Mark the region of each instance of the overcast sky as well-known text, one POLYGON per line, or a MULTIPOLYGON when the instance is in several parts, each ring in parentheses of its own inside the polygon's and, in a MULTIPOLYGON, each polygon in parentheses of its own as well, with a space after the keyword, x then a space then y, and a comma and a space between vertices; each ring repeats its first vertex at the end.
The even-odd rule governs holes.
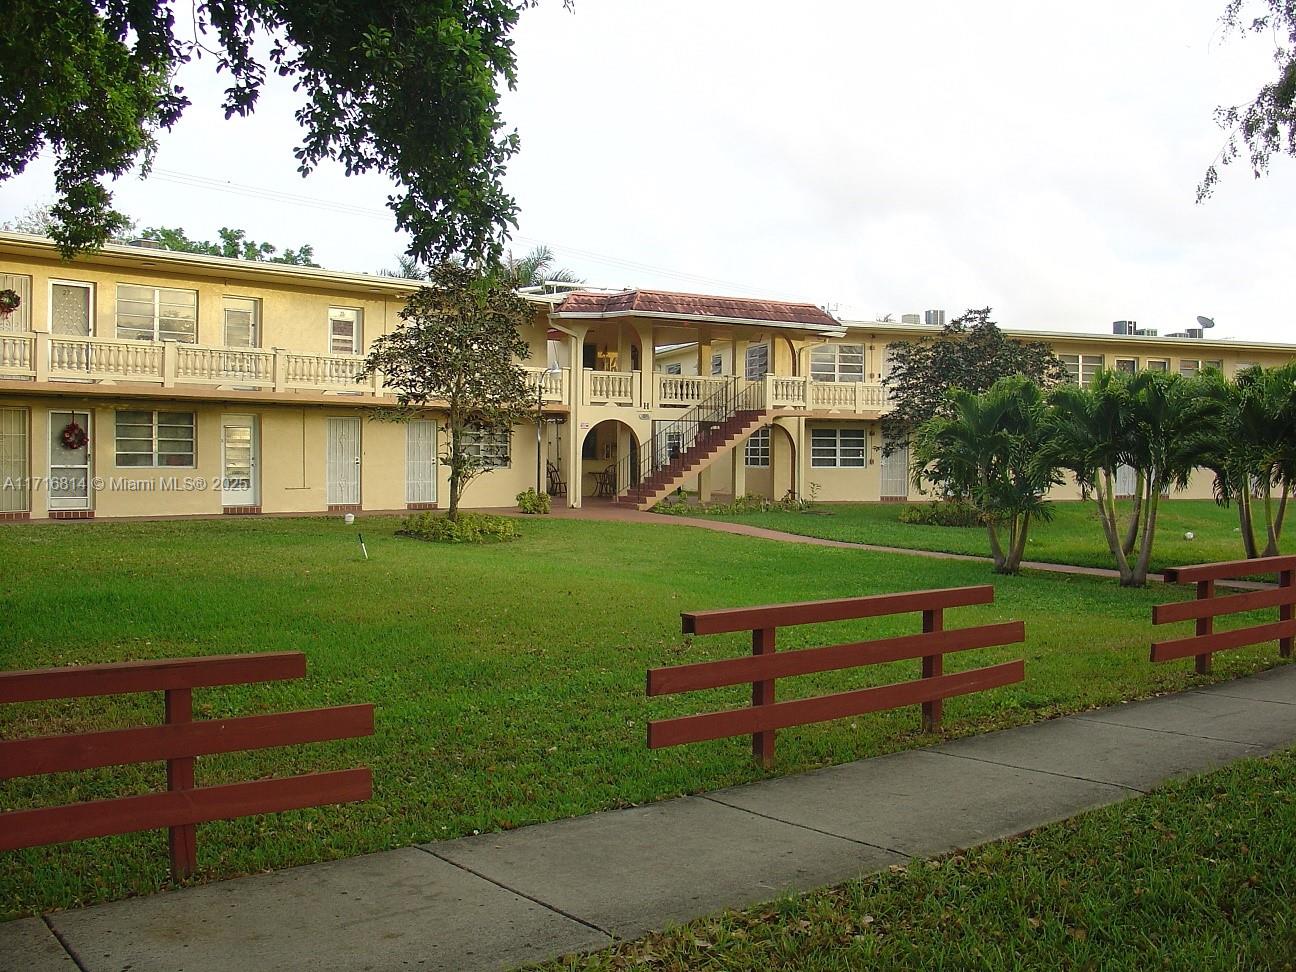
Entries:
MULTIPOLYGON (((1210 202, 1195 205, 1194 188, 1224 141, 1210 114, 1215 105, 1248 100, 1273 71, 1268 40, 1221 38, 1217 19, 1225 0, 1066 4, 937 1, 921 5, 845 2, 578 0, 574 15, 555 0, 525 14, 516 35, 521 84, 503 103, 523 142, 506 182, 522 208, 516 251, 543 241, 590 283, 812 300, 847 318, 992 305, 999 323, 1012 327, 1101 331, 1125 317, 1166 332, 1190 326, 1198 313, 1217 318, 1216 336, 1296 341, 1291 294, 1296 250, 1296 163, 1284 158, 1259 182, 1244 165, 1231 165, 1210 202)), ((172 133, 163 133, 153 178, 118 182, 118 205, 145 225, 171 225, 208 239, 224 224, 286 247, 309 241, 326 267, 364 271, 390 266, 404 246, 383 206, 388 187, 382 178, 347 179, 334 167, 301 180, 290 152, 297 141, 290 86, 276 78, 254 119, 225 121, 216 104, 222 85, 206 60, 186 69, 182 80, 195 104, 172 133)), ((44 160, 0 188, 0 221, 51 198, 51 166, 44 160)))

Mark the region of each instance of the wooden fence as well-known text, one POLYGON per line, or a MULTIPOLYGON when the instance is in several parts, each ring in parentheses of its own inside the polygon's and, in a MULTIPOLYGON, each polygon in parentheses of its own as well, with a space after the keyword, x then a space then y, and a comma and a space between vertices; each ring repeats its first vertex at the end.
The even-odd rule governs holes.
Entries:
POLYGON ((370 799, 372 791, 371 770, 360 768, 206 787, 195 785, 195 757, 373 735, 373 705, 366 704, 193 722, 191 693, 194 688, 301 678, 307 673, 304 653, 285 652, 132 662, 0 673, 0 702, 22 702, 158 691, 165 692, 165 724, 104 731, 0 741, 0 780, 153 761, 166 761, 168 789, 164 792, 0 813, 0 851, 166 827, 169 831, 172 875, 177 880, 192 874, 196 866, 196 824, 262 813, 370 799))
POLYGON ((940 724, 942 699, 1023 681, 1025 664, 1020 660, 948 675, 942 673, 944 653, 1023 642, 1025 637, 1023 621, 1013 621, 945 631, 943 611, 949 608, 993 603, 994 589, 988 585, 681 614, 684 634, 706 635, 751 630, 752 656, 648 670, 647 693, 650 697, 751 682, 751 707, 648 722, 648 747, 657 748, 751 733, 753 756, 768 769, 774 761, 775 730, 921 703, 923 731, 930 731, 940 724), (895 615, 910 612, 922 613, 922 633, 776 654, 776 632, 779 627, 895 615), (915 658, 921 658, 921 679, 786 702, 775 702, 775 679, 915 658))
POLYGON ((1296 626, 1293 616, 1293 606, 1296 602, 1296 556, 1273 557, 1171 568, 1163 572, 1167 583, 1196 584, 1196 600, 1153 606, 1153 624, 1196 621, 1195 635, 1152 643, 1150 661, 1160 662, 1193 656, 1196 661, 1196 672, 1204 674, 1210 671, 1213 652, 1278 640, 1281 657, 1290 657, 1296 626), (1216 617, 1271 607, 1278 608, 1278 621, 1216 632, 1213 628, 1216 617), (1216 582, 1276 573, 1278 580, 1277 587, 1221 596, 1216 595, 1216 582))

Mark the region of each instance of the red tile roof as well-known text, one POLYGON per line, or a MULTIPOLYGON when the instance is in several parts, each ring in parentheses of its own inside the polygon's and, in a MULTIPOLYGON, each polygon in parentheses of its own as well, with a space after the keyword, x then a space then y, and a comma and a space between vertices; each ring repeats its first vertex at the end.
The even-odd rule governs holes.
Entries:
POLYGON ((819 327, 840 327, 839 323, 825 311, 813 304, 725 297, 639 289, 610 293, 576 291, 567 295, 556 308, 556 314, 639 314, 650 316, 662 314, 679 315, 701 319, 722 318, 819 327))

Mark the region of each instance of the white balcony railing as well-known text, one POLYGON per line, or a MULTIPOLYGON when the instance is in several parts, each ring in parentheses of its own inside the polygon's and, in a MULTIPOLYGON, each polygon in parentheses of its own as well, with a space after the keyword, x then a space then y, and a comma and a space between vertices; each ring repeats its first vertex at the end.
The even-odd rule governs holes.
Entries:
POLYGON ((584 370, 584 402, 588 404, 633 405, 636 399, 635 393, 638 373, 628 372, 612 372, 584 370))
POLYGON ((570 370, 565 368, 552 372, 539 368, 528 367, 524 369, 527 373, 528 386, 534 395, 537 391, 542 390, 542 401, 555 403, 566 403, 569 384, 570 370))
POLYGON ((880 384, 860 382, 831 382, 817 381, 802 377, 789 377, 775 376, 773 380, 772 401, 773 407, 778 408, 858 412, 877 412, 886 410, 888 403, 886 388, 880 384))
POLYGON ((733 378, 724 376, 685 376, 657 374, 658 390, 657 402, 662 405, 697 405, 726 385, 732 384, 733 378))

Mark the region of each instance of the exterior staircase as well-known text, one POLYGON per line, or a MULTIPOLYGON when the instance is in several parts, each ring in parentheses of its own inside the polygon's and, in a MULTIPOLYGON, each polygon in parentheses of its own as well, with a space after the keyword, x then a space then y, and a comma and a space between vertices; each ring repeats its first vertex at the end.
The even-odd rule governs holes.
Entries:
POLYGON ((621 489, 615 499, 618 504, 631 505, 640 510, 647 510, 770 421, 770 414, 764 401, 765 383, 761 381, 736 381, 676 420, 662 425, 654 434, 637 467, 618 470, 618 481, 629 485, 621 489))

